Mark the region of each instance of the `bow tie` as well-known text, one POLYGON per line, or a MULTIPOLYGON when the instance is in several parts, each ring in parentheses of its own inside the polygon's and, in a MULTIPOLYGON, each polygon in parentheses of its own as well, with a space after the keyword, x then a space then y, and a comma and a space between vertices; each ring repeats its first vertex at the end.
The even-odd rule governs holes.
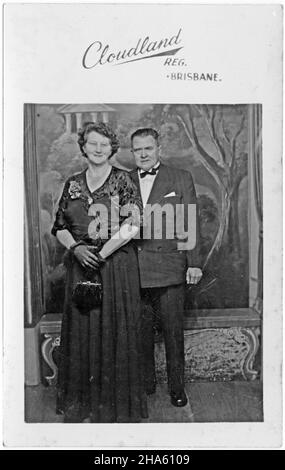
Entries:
POLYGON ((144 171, 140 172, 140 178, 144 178, 147 175, 156 175, 157 171, 158 173, 159 167, 156 168, 153 168, 149 171, 144 171))

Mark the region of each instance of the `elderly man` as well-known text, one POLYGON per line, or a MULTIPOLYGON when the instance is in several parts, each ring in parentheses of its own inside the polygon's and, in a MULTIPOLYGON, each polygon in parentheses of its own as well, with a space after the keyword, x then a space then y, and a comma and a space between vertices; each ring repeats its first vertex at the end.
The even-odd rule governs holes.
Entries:
POLYGON ((159 136, 156 130, 151 128, 143 128, 136 131, 131 135, 132 151, 137 169, 131 172, 133 180, 139 188, 144 207, 144 224, 142 237, 137 241, 139 265, 143 304, 143 318, 144 369, 145 385, 147 394, 153 394, 156 389, 154 354, 154 324, 158 315, 161 326, 165 343, 168 382, 168 386, 172 405, 180 407, 187 405, 187 398, 184 388, 184 343, 183 320, 185 281, 189 284, 197 284, 203 275, 199 265, 196 211, 196 195, 191 173, 166 166, 160 162, 160 155, 159 136), (193 219, 189 221, 189 214, 193 214, 193 219), (192 228, 190 237, 188 228, 192 228))

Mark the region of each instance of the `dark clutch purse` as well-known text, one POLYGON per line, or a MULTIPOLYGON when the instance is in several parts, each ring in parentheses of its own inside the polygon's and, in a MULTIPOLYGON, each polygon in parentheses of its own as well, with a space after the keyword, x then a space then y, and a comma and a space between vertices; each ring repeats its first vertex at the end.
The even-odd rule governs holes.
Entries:
POLYGON ((72 294, 72 299, 74 303, 81 313, 87 314, 91 310, 97 307, 101 307, 103 293, 101 277, 99 271, 92 272, 92 280, 82 280, 78 281, 74 287, 72 294))

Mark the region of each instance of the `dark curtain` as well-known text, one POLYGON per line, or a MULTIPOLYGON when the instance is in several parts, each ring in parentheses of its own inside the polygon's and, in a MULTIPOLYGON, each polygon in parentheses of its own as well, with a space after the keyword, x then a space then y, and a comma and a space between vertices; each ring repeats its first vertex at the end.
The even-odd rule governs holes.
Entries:
POLYGON ((42 269, 41 246, 39 204, 38 175, 36 151, 35 105, 31 104, 24 104, 24 174, 25 202, 24 213, 25 217, 24 236, 25 243, 24 252, 24 293, 25 315, 25 327, 33 327, 39 320, 43 313, 44 305, 44 297, 43 286, 42 269))
POLYGON ((259 224, 259 237, 258 260, 258 280, 257 295, 254 307, 260 313, 262 313, 263 295, 263 199, 262 176, 262 106, 259 104, 251 104, 249 110, 250 153, 252 160, 255 205, 259 224))

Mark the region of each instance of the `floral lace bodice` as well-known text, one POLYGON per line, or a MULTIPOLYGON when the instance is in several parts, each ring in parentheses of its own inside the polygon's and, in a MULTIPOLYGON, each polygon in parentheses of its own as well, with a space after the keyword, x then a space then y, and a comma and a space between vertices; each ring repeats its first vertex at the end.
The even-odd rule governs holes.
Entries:
POLYGON ((102 185, 93 192, 89 190, 86 179, 86 170, 78 174, 71 176, 65 183, 62 195, 59 202, 54 224, 52 228, 52 234, 55 236, 57 231, 67 229, 73 236, 76 241, 83 239, 99 245, 103 243, 102 237, 102 233, 106 233, 106 240, 117 231, 122 223, 127 219, 131 220, 134 223, 139 223, 140 215, 142 212, 142 202, 137 188, 127 172, 113 167, 110 174, 102 185))

